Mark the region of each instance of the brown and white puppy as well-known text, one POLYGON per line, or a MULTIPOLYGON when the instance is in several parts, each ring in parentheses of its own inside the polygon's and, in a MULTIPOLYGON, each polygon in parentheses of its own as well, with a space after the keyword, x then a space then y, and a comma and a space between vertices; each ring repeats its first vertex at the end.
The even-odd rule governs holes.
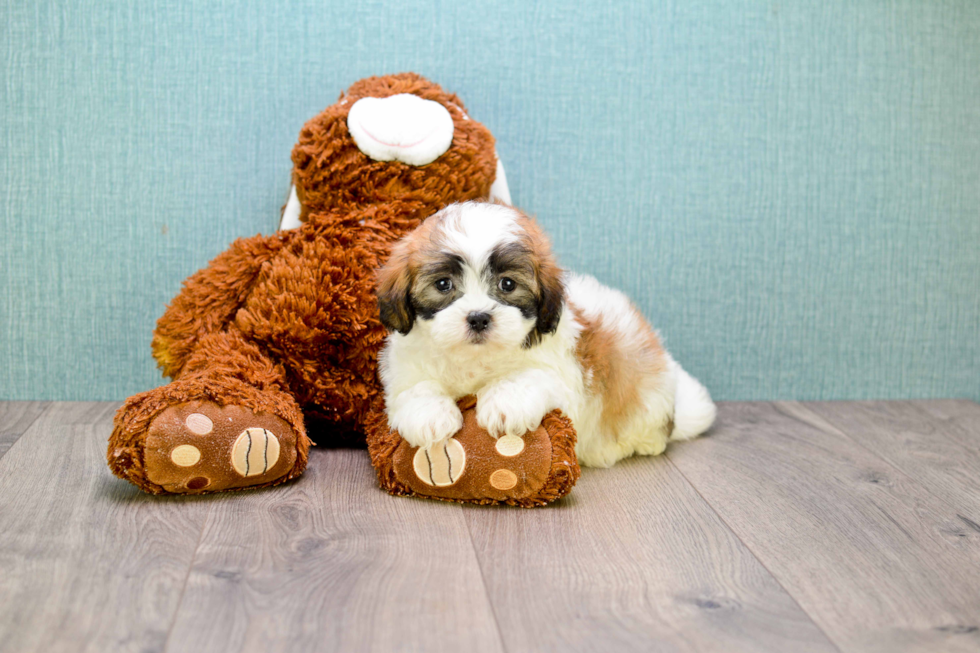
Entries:
POLYGON ((578 433, 577 454, 582 465, 609 466, 630 454, 661 454, 669 440, 689 439, 705 431, 714 421, 715 408, 706 389, 679 366, 662 347, 659 338, 624 294, 603 286, 592 277, 565 272, 555 262, 547 238, 533 220, 510 206, 470 202, 444 208, 399 242, 379 276, 379 304, 382 323, 392 331, 379 358, 389 423, 413 446, 426 447, 453 435, 463 424, 455 399, 472 393, 477 396, 477 422, 495 436, 520 435, 537 428, 546 412, 558 407, 572 419, 578 433))

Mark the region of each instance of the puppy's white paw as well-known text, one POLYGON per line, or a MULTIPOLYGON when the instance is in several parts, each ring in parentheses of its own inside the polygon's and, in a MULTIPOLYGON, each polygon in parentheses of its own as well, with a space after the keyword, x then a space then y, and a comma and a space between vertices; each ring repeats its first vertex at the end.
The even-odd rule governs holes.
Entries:
POLYGON ((494 437, 505 435, 521 436, 537 428, 544 416, 550 409, 540 392, 529 389, 522 384, 511 382, 502 382, 487 387, 478 393, 476 412, 478 425, 485 429, 494 437))
POLYGON ((424 396, 411 399, 404 403, 394 414, 389 416, 389 426, 396 431, 413 447, 427 447, 452 436, 463 427, 463 418, 460 410, 453 400, 445 396, 424 396))

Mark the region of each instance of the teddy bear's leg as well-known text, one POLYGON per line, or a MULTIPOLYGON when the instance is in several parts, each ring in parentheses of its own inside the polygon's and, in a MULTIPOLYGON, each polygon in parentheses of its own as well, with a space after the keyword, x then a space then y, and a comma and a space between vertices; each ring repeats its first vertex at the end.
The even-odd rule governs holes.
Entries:
POLYGON ((306 435, 302 413, 286 384, 282 368, 235 331, 204 336, 179 377, 169 384, 130 398, 117 413, 108 451, 108 463, 114 473, 153 493, 200 493, 272 485, 298 477, 305 468, 310 443, 306 435))
POLYGON ((225 331, 241 308, 243 298, 262 270, 282 249, 287 239, 278 235, 270 236, 258 235, 239 239, 206 266, 185 280, 180 291, 157 322, 151 345, 154 357, 166 376, 175 378, 183 373, 183 369, 195 352, 205 336, 225 331))

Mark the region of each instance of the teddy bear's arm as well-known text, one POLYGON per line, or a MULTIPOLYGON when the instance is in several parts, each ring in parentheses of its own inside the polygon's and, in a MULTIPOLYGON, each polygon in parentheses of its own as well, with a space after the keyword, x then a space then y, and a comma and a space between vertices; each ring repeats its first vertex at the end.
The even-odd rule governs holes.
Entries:
POLYGON ((244 302, 263 265, 282 249, 286 236, 280 233, 271 236, 261 235, 239 239, 202 269, 185 280, 179 294, 174 298, 157 323, 152 342, 153 355, 165 375, 175 379, 203 336, 220 331, 230 322, 244 302))

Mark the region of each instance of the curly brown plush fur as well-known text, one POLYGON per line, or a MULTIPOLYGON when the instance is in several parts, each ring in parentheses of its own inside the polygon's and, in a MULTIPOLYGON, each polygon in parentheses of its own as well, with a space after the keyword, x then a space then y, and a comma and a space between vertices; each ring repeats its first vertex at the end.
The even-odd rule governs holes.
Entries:
MULTIPOLYGON (((301 474, 305 466, 309 444, 307 428, 318 442, 332 444, 353 433, 363 439, 365 418, 381 391, 376 373, 377 355, 385 336, 375 298, 375 272, 388 255, 391 245, 427 217, 450 203, 487 197, 495 174, 494 139, 486 128, 466 116, 462 100, 421 77, 410 73, 360 80, 333 105, 305 124, 293 152, 293 182, 302 205, 300 229, 238 240, 207 267, 191 276, 158 322, 152 343, 154 355, 171 384, 131 397, 118 412, 108 448, 108 463, 114 473, 153 493, 168 491, 148 478, 143 450, 154 419, 169 407, 199 401, 206 407, 241 406, 256 414, 273 413, 295 430, 282 441, 296 442, 296 464, 284 477, 257 480, 253 486, 277 484, 301 474), (452 147, 429 165, 420 166, 371 160, 358 149, 347 129, 346 117, 353 103, 364 96, 381 98, 407 92, 445 105, 454 121, 452 147)), ((204 492, 225 489, 212 483, 204 492)))

